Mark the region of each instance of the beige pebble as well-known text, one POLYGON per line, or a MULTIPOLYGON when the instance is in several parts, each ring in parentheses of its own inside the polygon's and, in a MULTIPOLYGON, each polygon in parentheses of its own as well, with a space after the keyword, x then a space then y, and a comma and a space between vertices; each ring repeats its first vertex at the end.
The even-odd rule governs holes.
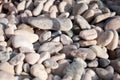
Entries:
POLYGON ((21 24, 18 26, 18 30, 23 30, 27 31, 31 33, 34 33, 34 31, 32 27, 26 24, 21 24))
POLYGON ((52 18, 56 18, 57 16, 57 14, 58 10, 56 5, 53 5, 50 9, 50 17, 52 18))
POLYGON ((90 40, 86 41, 82 40, 78 43, 80 43, 80 46, 84 47, 87 46, 96 45, 97 43, 97 41, 95 40, 90 40))
POLYGON ((15 78, 13 74, 8 73, 4 71, 0 71, 0 80, 15 80, 15 78))
POLYGON ((8 63, 9 62, 3 62, 5 63, 1 63, 0 66, 0 70, 5 71, 11 74, 15 74, 14 71, 14 66, 8 63))
POLYGON ((117 31, 115 30, 113 30, 114 36, 111 42, 107 45, 107 49, 114 50, 116 48, 117 48, 119 40, 119 36, 117 31))
POLYGON ((18 53, 17 55, 12 58, 9 62, 11 63, 9 64, 16 65, 20 64, 20 62, 24 60, 25 56, 23 53, 18 53))
POLYGON ((94 15, 94 11, 92 10, 87 10, 83 15, 84 18, 89 22, 93 19, 94 15))
POLYGON ((109 57, 108 54, 99 46, 96 45, 92 46, 89 48, 95 52, 97 57, 103 58, 107 59, 109 57))
POLYGON ((17 75, 20 75, 22 73, 23 67, 22 69, 23 65, 23 61, 22 61, 17 65, 15 67, 15 71, 17 75))
POLYGON ((62 44, 65 45, 71 45, 69 44, 73 43, 72 39, 66 35, 64 34, 63 34, 60 36, 62 44))
POLYGON ((38 62, 40 64, 44 61, 48 59, 50 59, 50 53, 48 52, 44 52, 40 53, 40 58, 38 62))
POLYGON ((38 53, 29 53, 25 55, 25 61, 28 63, 33 65, 34 64, 39 60, 40 56, 38 53))
POLYGON ((32 43, 36 42, 38 39, 38 35, 32 33, 24 30, 16 30, 15 33, 15 35, 22 36, 26 38, 32 43))
POLYGON ((20 2, 17 6, 17 10, 20 11, 25 9, 26 0, 24 0, 20 2))
POLYGON ((111 29, 118 30, 120 27, 120 17, 116 16, 118 17, 116 17, 107 22, 107 25, 106 23, 105 28, 106 30, 111 29))
POLYGON ((45 67, 41 64, 36 64, 32 66, 30 70, 30 72, 33 76, 37 77, 41 80, 46 80, 48 76, 47 72, 45 71, 45 67))
POLYGON ((89 30, 85 30, 81 31, 79 35, 80 35, 80 37, 86 40, 92 40, 97 38, 97 31, 95 29, 91 29, 89 30))
POLYGON ((25 47, 31 49, 33 49, 33 45, 32 44, 29 40, 22 36, 17 36, 19 35, 15 36, 12 38, 12 44, 14 48, 25 47))
POLYGON ((65 59, 66 55, 63 53, 56 55, 51 57, 50 59, 56 61, 58 61, 62 59, 65 59))
POLYGON ((66 1, 62 1, 61 3, 60 1, 59 8, 59 9, 61 13, 65 12, 65 8, 67 4, 67 2, 66 1))
POLYGON ((12 37, 10 36, 14 35, 14 29, 12 28, 6 28, 5 31, 5 33, 7 37, 12 37))
POLYGON ((107 46, 110 42, 111 43, 112 40, 114 36, 114 34, 112 30, 107 30, 101 34, 98 38, 97 40, 97 44, 103 47, 103 46, 107 46))

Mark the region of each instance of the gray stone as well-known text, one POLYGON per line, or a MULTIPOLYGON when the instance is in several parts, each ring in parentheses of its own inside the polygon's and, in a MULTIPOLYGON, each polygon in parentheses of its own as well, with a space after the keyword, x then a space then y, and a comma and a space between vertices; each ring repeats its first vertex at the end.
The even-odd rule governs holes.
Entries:
POLYGON ((3 51, 0 51, 0 62, 5 62, 9 60, 10 59, 10 55, 11 53, 3 51))

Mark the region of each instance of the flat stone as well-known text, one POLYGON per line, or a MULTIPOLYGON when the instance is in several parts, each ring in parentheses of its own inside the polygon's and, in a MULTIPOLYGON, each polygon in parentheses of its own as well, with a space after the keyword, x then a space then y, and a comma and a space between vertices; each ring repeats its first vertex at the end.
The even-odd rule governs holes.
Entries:
POLYGON ((120 17, 118 16, 114 18, 107 22, 107 25, 106 23, 105 28, 106 30, 111 29, 116 30, 120 29, 120 17))
POLYGON ((111 42, 107 45, 107 49, 112 50, 116 49, 118 47, 119 37, 118 32, 115 30, 113 30, 114 36, 111 42))
POLYGON ((87 66, 91 68, 96 67, 98 67, 98 63, 99 64, 97 60, 96 59, 92 61, 87 64, 87 66))
POLYGON ((11 74, 14 74, 14 66, 8 63, 9 62, 3 62, 5 63, 0 63, 0 70, 7 72, 11 74))
POLYGON ((25 30, 16 30, 14 34, 17 36, 18 34, 18 36, 22 36, 26 38, 27 39, 32 43, 36 42, 38 39, 38 35, 35 34, 27 31, 25 30))
POLYGON ((0 80, 15 80, 15 78, 13 74, 8 73, 4 71, 0 71, 0 80))
POLYGON ((17 65, 22 61, 24 60, 25 56, 23 53, 20 53, 18 54, 12 58, 9 62, 9 63, 13 65, 17 65))
POLYGON ((31 49, 33 49, 33 45, 32 44, 29 40, 22 36, 17 36, 19 35, 15 36, 12 38, 12 44, 14 48, 25 47, 31 49))
POLYGON ((81 29, 90 29, 91 27, 89 24, 82 16, 78 15, 74 17, 76 18, 75 19, 76 21, 79 25, 81 29))
POLYGON ((64 34, 63 33, 60 37, 61 41, 63 45, 71 45, 69 44, 73 43, 72 39, 66 35, 64 34))
POLYGON ((35 53, 28 53, 27 55, 26 53, 25 60, 26 62, 33 65, 34 64, 39 60, 40 56, 39 54, 35 53))
POLYGON ((46 80, 48 77, 48 75, 46 71, 45 72, 45 67, 41 64, 36 64, 32 66, 30 70, 30 72, 33 76, 37 77, 41 80, 46 80))
POLYGON ((37 28, 47 30, 45 29, 55 30, 68 31, 72 28, 73 25, 71 20, 67 18, 57 18, 51 19, 53 18, 39 17, 32 17, 28 19, 28 23, 37 28))
POLYGON ((47 42, 43 44, 42 44, 39 49, 38 52, 42 52, 45 51, 46 53, 46 51, 52 54, 52 53, 59 52, 63 47, 63 45, 59 42, 47 42))
POLYGON ((92 40, 97 38, 97 31, 94 29, 90 29, 88 30, 82 30, 79 35, 80 37, 86 40, 92 40))
POLYGON ((107 46, 112 40, 114 36, 114 34, 112 30, 107 30, 101 34, 98 38, 97 40, 97 44, 103 47, 103 46, 107 46))
POLYGON ((107 58, 109 57, 107 53, 106 54, 105 50, 104 50, 99 46, 96 45, 92 46, 89 48, 95 52, 97 57, 102 58, 108 59, 107 58))
POLYGON ((85 47, 95 45, 97 44, 97 40, 80 40, 79 42, 80 46, 85 47))

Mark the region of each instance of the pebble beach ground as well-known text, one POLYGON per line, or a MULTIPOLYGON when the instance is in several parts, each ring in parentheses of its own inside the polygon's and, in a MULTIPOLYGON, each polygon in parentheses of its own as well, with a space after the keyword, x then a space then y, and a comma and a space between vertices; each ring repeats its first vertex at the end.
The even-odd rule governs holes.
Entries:
POLYGON ((120 0, 0 0, 0 80, 120 80, 120 35, 119 37, 120 31, 120 0))

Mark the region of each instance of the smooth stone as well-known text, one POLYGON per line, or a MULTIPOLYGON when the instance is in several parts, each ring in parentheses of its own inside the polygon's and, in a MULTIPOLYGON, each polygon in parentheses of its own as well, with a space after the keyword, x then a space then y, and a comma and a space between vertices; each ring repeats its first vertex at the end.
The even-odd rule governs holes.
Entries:
POLYGON ((111 29, 116 30, 120 29, 120 17, 118 16, 114 18, 107 22, 107 25, 106 23, 105 28, 106 30, 111 29))
POLYGON ((32 27, 26 24, 21 24, 19 25, 18 26, 18 30, 24 30, 29 32, 34 33, 34 31, 32 27))
POLYGON ((99 65, 99 66, 103 67, 107 67, 110 63, 110 60, 101 58, 102 59, 98 59, 99 65))
POLYGON ((0 21, 1 24, 7 25, 8 23, 8 19, 6 18, 1 18, 0 21))
POLYGON ((60 37, 60 39, 63 45, 71 45, 69 44, 73 43, 72 39, 66 35, 64 34, 63 33, 60 37))
POLYGON ((40 56, 39 54, 35 53, 29 53, 25 55, 25 61, 28 63, 33 65, 34 64, 39 60, 40 56))
POLYGON ((86 69, 85 73, 83 75, 81 80, 98 80, 98 77, 94 70, 87 68, 89 69, 86 69))
POLYGON ((39 35, 39 42, 43 42, 49 40, 47 39, 51 38, 51 33, 52 35, 51 31, 45 31, 39 35))
POLYGON ((104 80, 111 80, 113 77, 113 73, 112 73, 105 69, 101 68, 96 68, 96 72, 98 76, 99 77, 104 80))
POLYGON ((87 64, 87 66, 91 68, 96 67, 98 67, 98 63, 99 64, 97 60, 96 59, 92 61, 87 64))
POLYGON ((30 64, 26 63, 25 64, 24 62, 23 67, 24 72, 29 73, 30 69, 30 64))
POLYGON ((3 51, 1 51, 0 54, 0 62, 5 62, 9 60, 10 59, 10 55, 11 53, 3 51))
POLYGON ((79 42, 80 46, 85 47, 95 45, 97 44, 97 41, 95 40, 80 40, 79 42))
POLYGON ((57 69, 59 66, 59 65, 55 60, 47 59, 49 60, 45 60, 43 63, 45 67, 53 69, 57 69))
POLYGON ((119 58, 115 60, 111 60, 110 65, 111 63, 111 65, 114 69, 116 72, 120 73, 120 59, 119 58))
POLYGON ((8 73, 4 71, 0 71, 0 80, 15 80, 15 78, 13 74, 8 73))
POLYGON ((84 69, 87 65, 83 59, 79 58, 75 58, 72 63, 65 67, 67 68, 64 69, 65 77, 64 75, 63 79, 74 80, 80 80, 82 76, 83 72, 84 74, 84 69))
POLYGON ((67 18, 56 18, 52 19, 54 18, 39 17, 32 17, 28 19, 28 23, 37 28, 47 30, 45 29, 49 30, 47 29, 54 30, 58 30, 65 31, 69 31, 72 27, 73 25, 71 20, 67 18))
POLYGON ((97 57, 102 58, 108 59, 106 58, 110 57, 108 55, 100 46, 95 45, 93 46, 92 46, 89 48, 95 52, 97 57))
POLYGON ((25 30, 16 30, 14 34, 17 36, 22 36, 26 38, 27 39, 32 43, 36 42, 38 39, 38 35, 35 34, 27 31, 25 30))
POLYGON ((25 55, 22 53, 18 53, 17 55, 12 58, 9 62, 11 65, 17 65, 22 61, 25 59, 25 55))
POLYGON ((46 53, 46 51, 50 53, 51 53, 51 54, 56 52, 56 53, 60 51, 63 47, 63 45, 59 42, 47 42, 43 44, 42 44, 39 49, 38 52, 42 52, 45 51, 46 53))
POLYGON ((89 24, 82 16, 78 15, 74 17, 76 18, 75 19, 76 21, 79 25, 81 29, 90 29, 91 27, 89 24))
POLYGON ((45 67, 41 64, 36 64, 32 66, 30 70, 30 72, 33 76, 37 77, 41 80, 47 80, 48 76, 47 72, 45 71, 45 67))
POLYGON ((114 36, 114 34, 112 30, 107 30, 104 32, 98 37, 97 42, 98 45, 104 47, 102 46, 107 46, 112 40, 114 36))
POLYGON ((116 72, 113 78, 113 80, 120 80, 120 75, 117 73, 116 72))
POLYGON ((23 67, 23 63, 25 62, 21 61, 18 65, 15 66, 15 69, 16 75, 20 75, 22 73, 23 67))
POLYGON ((15 36, 12 38, 12 44, 14 48, 25 47, 31 49, 33 49, 33 45, 32 44, 29 40, 22 36, 17 36, 19 35, 15 36))
POLYGON ((94 29, 91 29, 87 30, 82 30, 79 35, 80 35, 80 37, 86 40, 92 40, 97 38, 97 31, 94 29))
POLYGON ((80 4, 75 4, 73 8, 73 15, 79 15, 83 13, 88 9, 88 5, 85 3, 78 3, 80 4))
POLYGON ((114 36, 111 42, 107 45, 107 49, 112 50, 116 49, 118 47, 119 37, 118 32, 115 30, 113 30, 114 36))
POLYGON ((7 72, 11 74, 14 74, 14 66, 8 63, 9 62, 3 62, 5 63, 0 63, 0 70, 7 72))

